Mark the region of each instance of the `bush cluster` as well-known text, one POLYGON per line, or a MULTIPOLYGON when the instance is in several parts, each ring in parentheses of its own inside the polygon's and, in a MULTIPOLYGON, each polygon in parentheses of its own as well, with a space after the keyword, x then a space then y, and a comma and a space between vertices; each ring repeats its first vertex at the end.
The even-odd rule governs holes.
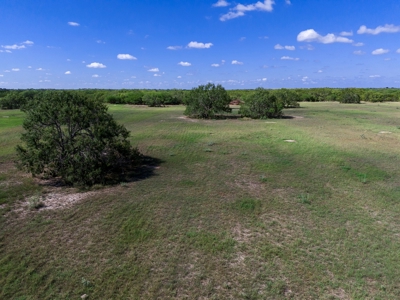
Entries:
POLYGON ((262 88, 257 88, 252 94, 248 95, 244 102, 241 106, 239 112, 242 116, 251 118, 255 119, 274 118, 278 118, 282 116, 282 112, 284 105, 282 101, 280 101, 274 93, 262 88))
POLYGON ((210 83, 206 85, 201 85, 187 93, 184 101, 186 105, 186 109, 184 113, 186 115, 193 118, 199 118, 208 119, 217 117, 217 116, 226 112, 231 112, 229 105, 231 99, 225 89, 220 85, 215 86, 215 85, 210 83))
POLYGON ((71 91, 47 91, 39 94, 33 99, 25 104, 22 108, 26 115, 23 125, 25 131, 22 135, 21 139, 24 144, 17 146, 18 166, 34 175, 38 175, 46 177, 61 177, 66 184, 75 185, 92 185, 98 183, 104 183, 112 179, 115 174, 120 174, 140 162, 140 154, 137 149, 133 148, 128 140, 129 134, 125 127, 116 123, 113 118, 107 111, 107 106, 80 93, 71 91))

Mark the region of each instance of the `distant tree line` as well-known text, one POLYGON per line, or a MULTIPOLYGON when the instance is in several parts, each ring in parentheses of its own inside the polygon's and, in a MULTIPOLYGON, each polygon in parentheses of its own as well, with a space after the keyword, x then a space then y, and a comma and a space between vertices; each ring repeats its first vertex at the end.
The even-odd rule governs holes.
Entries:
MULTIPOLYGON (((391 102, 400 101, 400 89, 390 88, 378 89, 356 88, 347 89, 325 88, 315 88, 311 89, 286 89, 268 90, 270 94, 275 96, 278 102, 282 104, 284 108, 298 107, 300 102, 311 102, 338 101, 342 103, 359 103, 360 101, 373 102, 391 102)), ((188 100, 188 95, 191 90, 172 89, 168 90, 146 90, 134 89, 130 90, 126 89, 117 90, 97 89, 79 89, 77 92, 90 99, 104 103, 117 104, 140 105, 146 105, 150 107, 160 107, 170 105, 186 105, 188 100)), ((0 109, 19 109, 22 105, 35 98, 34 96, 44 91, 35 89, 17 90, 0 89, 0 109)), ((255 90, 227 90, 227 94, 234 103, 244 103, 253 94, 255 90)))

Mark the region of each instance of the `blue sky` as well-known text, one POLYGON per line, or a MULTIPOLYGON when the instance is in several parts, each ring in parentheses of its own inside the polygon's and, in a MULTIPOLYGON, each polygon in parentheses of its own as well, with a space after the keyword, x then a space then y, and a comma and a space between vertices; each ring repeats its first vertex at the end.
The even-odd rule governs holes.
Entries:
POLYGON ((101 0, 0 0, 0 88, 190 88, 209 82, 221 84, 227 89, 263 87, 267 88, 358 87, 400 87, 400 0, 329 1, 303 0, 270 0, 260 1, 248 0, 228 1, 220 0, 206 1, 115 0, 111 1, 101 0))

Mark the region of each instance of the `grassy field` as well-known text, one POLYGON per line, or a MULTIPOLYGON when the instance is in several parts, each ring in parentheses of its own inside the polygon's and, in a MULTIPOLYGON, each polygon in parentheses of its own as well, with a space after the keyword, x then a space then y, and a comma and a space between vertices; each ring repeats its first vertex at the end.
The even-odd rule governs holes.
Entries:
POLYGON ((0 111, 0 299, 78 299, 85 294, 91 299, 400 299, 400 103, 346 105, 335 103, 301 103, 302 108, 285 110, 287 118, 276 120, 229 119, 225 120, 191 120, 183 118, 183 107, 152 108, 110 105, 110 112, 131 131, 131 140, 144 154, 159 160, 160 164, 144 166, 144 175, 112 187, 96 186, 88 191, 56 186, 33 179, 15 169, 12 162, 15 157, 14 148, 19 139, 23 115, 18 111, 0 111), (32 208, 35 199, 43 199, 45 207, 38 210, 32 208))

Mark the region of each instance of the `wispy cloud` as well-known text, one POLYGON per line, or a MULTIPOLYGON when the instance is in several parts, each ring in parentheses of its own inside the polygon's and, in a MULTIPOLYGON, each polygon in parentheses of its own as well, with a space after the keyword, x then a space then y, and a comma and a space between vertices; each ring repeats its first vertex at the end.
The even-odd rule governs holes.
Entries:
POLYGON ((211 64, 212 67, 220 67, 220 64, 211 64))
POLYGON ((356 51, 354 51, 353 54, 358 55, 363 55, 366 53, 364 51, 358 50, 356 51))
POLYGON ((373 55, 380 55, 388 53, 390 51, 387 49, 380 48, 378 49, 377 49, 373 51, 372 52, 373 55))
POLYGON ((182 49, 182 46, 168 46, 167 49, 170 50, 178 50, 182 49))
POLYGON ((382 76, 380 75, 371 75, 368 77, 373 78, 379 78, 382 76))
POLYGON ((24 45, 19 45, 16 44, 12 45, 2 45, 1 47, 5 49, 12 50, 17 50, 24 49, 27 47, 24 45))
POLYGON ((129 54, 118 54, 117 57, 118 59, 123 60, 137 60, 137 58, 129 54))
POLYGON ((28 45, 32 45, 35 43, 32 41, 28 40, 22 43, 23 44, 28 45))
POLYGON ((105 68, 107 67, 103 64, 98 62, 94 62, 85 66, 89 67, 87 68, 105 68))
POLYGON ((155 77, 161 77, 163 75, 157 74, 152 75, 155 77))
POLYGON ((67 75, 71 75, 71 71, 67 71, 63 74, 67 75))
POLYGON ((400 54, 400 48, 395 52, 398 53, 400 54))
POLYGON ((44 69, 42 68, 38 68, 35 70, 40 71, 44 71, 44 69))
POLYGON ((152 68, 147 71, 149 72, 159 72, 159 68, 152 68))
POLYGON ((187 62, 184 62, 182 61, 177 64, 185 67, 187 67, 191 66, 191 63, 187 62))
POLYGON ((245 63, 235 60, 234 59, 231 63, 231 64, 236 65, 242 65, 245 63))
POLYGON ((97 74, 92 75, 93 78, 97 78, 101 77, 97 74))
POLYGON ((12 68, 11 70, 15 72, 17 72, 21 70, 18 68, 12 68))
POLYGON ((255 3, 247 5, 239 4, 237 5, 228 12, 220 17, 220 21, 225 21, 239 17, 244 16, 247 12, 254 11, 265 11, 269 12, 273 11, 273 6, 276 2, 273 0, 264 0, 264 2, 259 1, 255 3))
POLYGON ((355 43, 352 45, 356 47, 360 47, 364 46, 364 43, 360 42, 356 43, 355 43))
POLYGON ((343 31, 339 34, 342 36, 353 36, 353 31, 348 32, 344 31, 343 31))
POLYGON ((68 22, 68 25, 76 27, 80 26, 80 24, 76 22, 68 22))
POLYGON ((212 47, 214 45, 211 43, 204 43, 193 41, 191 42, 187 45, 188 48, 203 49, 208 49, 212 47))
POLYGON ((317 42, 325 44, 338 43, 353 43, 353 40, 349 39, 345 37, 337 36, 336 35, 331 33, 324 36, 323 36, 319 34, 313 29, 309 29, 304 31, 303 31, 298 34, 297 39, 298 42, 317 42))
POLYGON ((279 44, 278 44, 274 46, 274 49, 279 50, 284 50, 284 49, 288 50, 293 51, 295 50, 295 46, 283 46, 279 44))
POLYGON ((297 58, 296 58, 288 56, 284 56, 280 58, 282 59, 280 60, 289 60, 298 61, 301 59, 297 58))
POLYGON ((364 25, 361 26, 357 32, 359 34, 368 34, 377 35, 381 33, 395 33, 400 32, 400 26, 396 26, 392 24, 387 24, 383 26, 378 26, 378 27, 374 29, 370 29, 368 28, 364 25))
POLYGON ((215 7, 225 7, 231 5, 225 0, 219 0, 211 6, 215 7))

